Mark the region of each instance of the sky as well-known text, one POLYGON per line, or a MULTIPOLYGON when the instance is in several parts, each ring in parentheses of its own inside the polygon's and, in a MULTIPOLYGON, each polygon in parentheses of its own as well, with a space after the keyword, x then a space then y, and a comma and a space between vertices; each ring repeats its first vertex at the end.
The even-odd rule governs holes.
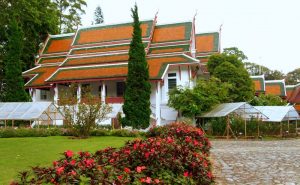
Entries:
POLYGON ((95 8, 99 5, 103 10, 105 24, 112 24, 132 21, 130 9, 137 3, 139 10, 139 14, 140 20, 144 20, 153 19, 158 10, 158 24, 171 23, 186 21, 191 21, 196 13, 196 33, 217 32, 222 24, 221 41, 221 48, 237 47, 245 53, 249 62, 254 62, 267 67, 273 70, 278 70, 286 73, 300 67, 300 58, 297 57, 300 49, 299 45, 300 41, 300 0, 86 0, 87 4, 86 10, 86 14, 82 16, 82 20, 83 26, 89 26, 93 20, 95 8))

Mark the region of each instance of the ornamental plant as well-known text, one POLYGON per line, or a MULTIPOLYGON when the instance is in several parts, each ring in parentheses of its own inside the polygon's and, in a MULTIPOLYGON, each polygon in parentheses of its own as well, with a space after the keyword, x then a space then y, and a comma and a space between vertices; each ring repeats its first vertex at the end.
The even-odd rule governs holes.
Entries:
MULTIPOLYGON (((53 167, 33 167, 30 172, 21 172, 18 181, 12 182, 11 185, 30 184, 106 184, 126 185, 132 184, 136 185, 145 184, 201 184, 205 185, 213 183, 213 178, 211 170, 211 162, 208 160, 210 143, 204 136, 202 130, 194 127, 181 124, 171 124, 173 125, 163 127, 159 130, 156 130, 155 134, 162 133, 154 137, 150 137, 146 139, 137 139, 126 143, 124 147, 118 149, 112 148, 108 148, 98 151, 93 154, 88 152, 80 152, 76 154, 69 150, 64 152, 62 158, 53 162, 53 167), (169 133, 175 133, 174 135, 168 134, 166 130, 171 130, 169 133)), ((154 131, 150 131, 149 135, 153 135, 154 131)))

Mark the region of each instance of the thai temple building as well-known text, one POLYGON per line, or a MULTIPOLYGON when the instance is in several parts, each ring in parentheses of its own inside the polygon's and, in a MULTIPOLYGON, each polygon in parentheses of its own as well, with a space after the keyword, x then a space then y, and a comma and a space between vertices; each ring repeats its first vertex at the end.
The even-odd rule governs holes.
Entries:
POLYGON ((284 79, 280 80, 265 80, 265 79, 264 75, 261 75, 257 76, 251 76, 253 83, 254 83, 256 95, 263 94, 270 94, 274 95, 279 96, 283 99, 287 100, 290 104, 294 105, 294 106, 299 113, 300 113, 300 83, 296 85, 286 85, 284 79))
MULTIPOLYGON (((78 85, 77 92, 77 101, 82 101, 82 87, 90 87, 92 93, 101 101, 112 106, 114 112, 122 112, 123 97, 125 88, 125 83, 128 70, 128 53, 133 30, 131 21, 128 23, 105 25, 95 25, 87 27, 81 27, 75 33, 55 35, 49 35, 42 48, 36 61, 36 67, 24 72, 23 75, 27 81, 25 87, 29 89, 33 101, 53 101, 56 105, 60 106, 60 92, 74 83, 78 85)), ((196 34, 195 29, 195 21, 182 22, 170 24, 157 25, 157 16, 152 20, 141 21, 142 34, 142 38, 145 48, 149 70, 151 86, 151 103, 152 115, 155 119, 157 124, 164 124, 176 120, 178 112, 167 106, 169 90, 179 85, 190 89, 194 84, 197 77, 206 73, 204 66, 210 55, 220 52, 218 32, 196 34)))

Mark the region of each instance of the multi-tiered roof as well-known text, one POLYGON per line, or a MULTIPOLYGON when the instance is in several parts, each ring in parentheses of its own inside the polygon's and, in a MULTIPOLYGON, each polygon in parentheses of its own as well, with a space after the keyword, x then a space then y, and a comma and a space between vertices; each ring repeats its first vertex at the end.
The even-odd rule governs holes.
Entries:
MULTIPOLYGON (((42 88, 51 87, 54 83, 59 83, 108 80, 119 79, 124 79, 127 75, 128 53, 133 30, 132 23, 122 23, 124 24, 102 25, 97 25, 79 28, 76 33, 56 35, 50 35, 45 42, 43 49, 39 52, 39 57, 36 62, 36 67, 24 72, 23 76, 32 78, 24 85, 28 88, 42 88)), ((147 60, 149 67, 150 80, 162 80, 163 77, 169 65, 199 65, 201 61, 206 62, 208 56, 219 51, 219 33, 195 34, 195 27, 194 22, 185 22, 173 24, 156 25, 156 18, 153 20, 141 21, 142 35, 142 40, 145 46, 147 60)))

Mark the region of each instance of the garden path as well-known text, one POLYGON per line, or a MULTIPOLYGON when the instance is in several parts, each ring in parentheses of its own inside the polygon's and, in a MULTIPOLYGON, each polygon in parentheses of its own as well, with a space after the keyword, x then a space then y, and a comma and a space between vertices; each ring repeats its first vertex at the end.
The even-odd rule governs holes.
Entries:
POLYGON ((212 141, 212 158, 214 166, 214 174, 216 178, 216 184, 225 185, 237 185, 241 184, 250 185, 295 185, 300 184, 300 139, 295 139, 293 140, 260 141, 232 141, 218 140, 212 141))

